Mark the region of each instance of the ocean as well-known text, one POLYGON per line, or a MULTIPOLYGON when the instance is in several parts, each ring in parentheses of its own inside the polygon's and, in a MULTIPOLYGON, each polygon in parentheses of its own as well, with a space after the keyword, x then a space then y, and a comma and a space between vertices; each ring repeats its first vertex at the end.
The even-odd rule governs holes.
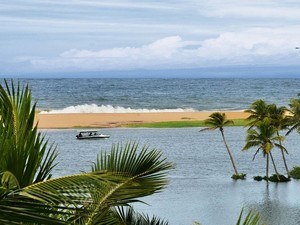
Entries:
MULTIPOLYGON (((108 140, 78 141, 75 137, 77 131, 73 129, 49 130, 42 130, 51 143, 57 144, 59 152, 57 160, 58 164, 54 170, 54 177, 89 171, 92 163, 100 152, 110 149, 113 143, 125 143, 129 141, 137 141, 141 145, 145 145, 161 150, 168 160, 174 163, 175 169, 170 172, 169 177, 170 183, 163 192, 141 199, 150 205, 137 204, 133 206, 139 211, 166 219, 173 225, 192 225, 193 221, 197 221, 204 225, 230 225, 235 224, 242 208, 259 212, 266 225, 300 225, 300 181, 294 180, 288 183, 278 184, 254 181, 252 176, 265 174, 265 160, 261 154, 257 155, 256 159, 252 161, 254 150, 245 152, 241 150, 245 142, 246 129, 242 127, 227 127, 224 132, 235 159, 239 172, 247 173, 247 179, 243 181, 235 181, 230 178, 233 173, 228 156, 220 135, 218 131, 199 133, 199 128, 155 129, 133 128, 124 128, 102 129, 103 133, 112 135, 108 140)), ((246 108, 254 101, 258 99, 263 99, 270 103, 275 103, 279 105, 288 105, 290 98, 296 97, 300 90, 300 79, 22 79, 21 83, 29 83, 34 99, 37 103, 38 109, 49 113, 82 112, 140 112, 225 110, 242 110, 246 108)), ((287 161, 290 168, 300 164, 299 144, 300 138, 298 134, 293 133, 286 138, 285 146, 288 150, 287 161)), ((274 149, 274 157, 280 172, 284 174, 284 168, 279 151, 274 149)))
POLYGON ((288 105, 290 98, 296 97, 300 90, 300 79, 240 79, 236 78, 232 79, 221 79, 217 78, 207 79, 119 79, 85 79, 20 79, 22 84, 29 83, 35 101, 39 110, 44 110, 57 113, 78 112, 86 113, 101 112, 140 112, 181 111, 232 110, 242 110, 247 108, 254 101, 258 99, 263 99, 270 103, 275 103, 279 105, 288 105))

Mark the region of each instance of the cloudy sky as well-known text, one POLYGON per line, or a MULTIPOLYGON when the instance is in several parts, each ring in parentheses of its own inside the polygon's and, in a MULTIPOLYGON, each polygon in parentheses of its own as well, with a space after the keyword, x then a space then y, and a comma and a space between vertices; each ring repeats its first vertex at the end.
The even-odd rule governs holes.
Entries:
POLYGON ((211 0, 166 0, 162 1, 148 0, 107 0, 0 0, 0 73, 2 74, 82 72, 91 71, 189 69, 209 67, 237 67, 246 66, 269 67, 276 66, 291 67, 300 66, 300 50, 296 48, 300 43, 300 2, 289 0, 284 1, 278 0, 231 0, 227 1, 211 0))

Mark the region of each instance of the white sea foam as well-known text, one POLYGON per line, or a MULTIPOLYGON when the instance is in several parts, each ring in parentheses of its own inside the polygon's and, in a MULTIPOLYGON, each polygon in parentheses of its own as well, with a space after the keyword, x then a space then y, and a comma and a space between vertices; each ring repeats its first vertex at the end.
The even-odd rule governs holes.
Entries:
POLYGON ((99 106, 95 104, 83 104, 85 105, 81 105, 71 106, 61 109, 46 111, 42 111, 39 113, 44 114, 53 114, 74 113, 146 113, 167 112, 196 112, 198 111, 192 108, 186 108, 184 109, 180 108, 170 109, 148 109, 144 108, 138 109, 134 109, 129 107, 125 108, 126 107, 107 105, 103 105, 99 106))

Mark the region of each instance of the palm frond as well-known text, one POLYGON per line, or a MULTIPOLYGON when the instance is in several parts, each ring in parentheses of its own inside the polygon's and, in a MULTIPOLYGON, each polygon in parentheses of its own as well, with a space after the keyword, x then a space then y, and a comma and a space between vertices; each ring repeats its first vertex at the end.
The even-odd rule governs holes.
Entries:
POLYGON ((110 208, 116 206, 120 206, 139 201, 138 198, 152 194, 160 191, 166 186, 167 182, 166 175, 169 169, 173 168, 172 164, 168 162, 162 156, 160 152, 155 149, 149 150, 149 147, 143 147, 139 152, 137 144, 128 143, 123 147, 119 145, 113 145, 110 153, 105 152, 99 155, 97 162, 93 165, 92 172, 48 180, 31 185, 23 189, 19 195, 34 199, 48 205, 58 205, 66 207, 69 212, 75 213, 84 206, 84 211, 75 218, 84 221, 84 224, 93 224, 106 218, 110 208))
POLYGON ((138 213, 130 206, 128 207, 117 207, 115 211, 120 225, 168 225, 169 223, 155 216, 151 218, 147 215, 138 213))
POLYGON ((226 114, 225 113, 215 112, 211 114, 208 119, 207 118, 204 122, 204 124, 210 127, 207 129, 206 128, 201 130, 201 131, 206 129, 207 130, 220 129, 227 125, 233 124, 235 123, 231 120, 227 120, 226 118, 226 114))
POLYGON ((37 129, 37 125, 34 122, 36 103, 31 107, 31 93, 28 86, 21 88, 20 83, 16 86, 11 80, 11 85, 5 80, 5 88, 0 84, 0 153, 1 159, 0 168, 0 172, 8 171, 13 174, 19 183, 20 187, 24 187, 33 183, 41 181, 49 178, 57 154, 55 148, 47 148, 47 143, 37 129))
POLYGON ((262 223, 260 221, 260 217, 259 213, 254 214, 252 211, 249 211, 249 212, 243 220, 243 212, 244 212, 243 208, 240 214, 237 222, 236 225, 262 225, 262 223))

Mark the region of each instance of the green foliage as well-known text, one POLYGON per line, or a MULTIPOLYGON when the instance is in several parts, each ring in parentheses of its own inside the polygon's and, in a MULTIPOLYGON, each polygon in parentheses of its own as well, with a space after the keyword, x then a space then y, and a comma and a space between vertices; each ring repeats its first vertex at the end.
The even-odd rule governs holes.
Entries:
POLYGON ((255 176, 252 178, 256 181, 262 181, 264 178, 261 176, 255 176))
POLYGON ((278 174, 273 174, 273 175, 267 178, 266 176, 262 177, 263 176, 254 176, 253 179, 257 181, 262 181, 262 180, 274 182, 289 182, 291 179, 287 177, 286 177, 283 175, 279 175, 279 181, 277 175, 278 174))
POLYGON ((194 221, 192 225, 201 225, 199 222, 195 221, 194 221))
POLYGON ((90 224, 117 224, 111 214, 114 206, 125 206, 134 202, 139 202, 139 198, 161 191, 166 186, 167 182, 166 176, 168 171, 173 167, 171 163, 167 162, 165 158, 162 158, 161 153, 155 149, 150 149, 146 147, 139 150, 138 145, 129 143, 124 146, 114 145, 109 153, 105 152, 99 155, 97 161, 92 168, 92 172, 53 179, 28 186, 20 192, 21 196, 27 197, 43 203, 47 206, 59 206, 70 214, 61 214, 59 210, 54 214, 57 219, 63 217, 65 221, 72 221, 76 224, 90 224))
POLYGON ((53 146, 47 147, 47 142, 37 129, 37 125, 34 124, 35 108, 35 103, 31 108, 31 93, 28 86, 21 88, 19 84, 15 86, 12 81, 11 86, 5 81, 5 88, 0 84, 0 168, 0 174, 11 181, 13 182, 4 183, 8 189, 13 189, 26 186, 38 182, 49 179, 51 176, 51 171, 54 166, 54 161, 57 155, 55 148, 53 146))
POLYGON ((274 182, 289 182, 291 179, 287 177, 286 177, 283 175, 279 175, 279 181, 277 176, 278 175, 274 174, 268 178, 269 181, 274 182))
POLYGON ((204 126, 204 121, 168 121, 166 122, 162 122, 144 123, 139 123, 123 125, 126 127, 139 128, 175 128, 194 127, 200 127, 204 126))
POLYGON ((291 127, 289 129, 287 133, 287 135, 291 133, 291 132, 295 130, 299 133, 300 133, 300 99, 298 95, 298 98, 292 98, 290 101, 290 105, 289 103, 290 108, 289 112, 291 113, 290 122, 291 127))
MULTIPOLYGON (((204 121, 168 121, 167 122, 163 122, 143 123, 138 123, 122 125, 125 127, 140 128, 175 128, 194 127, 205 127, 206 125, 204 121)), ((246 120, 242 119, 234 119, 231 121, 235 122, 232 124, 228 124, 225 126, 245 126, 246 124, 246 120)))
POLYGON ((200 131, 211 130, 218 129, 223 130, 224 125, 225 126, 232 125, 234 124, 233 120, 228 120, 226 119, 226 115, 225 113, 215 112, 210 115, 209 118, 204 121, 204 124, 209 127, 207 128, 205 128, 200 131))
POLYGON ((300 179, 300 167, 294 167, 290 172, 291 177, 295 179, 300 179))
POLYGON ((251 129, 257 122, 261 121, 265 118, 268 117, 269 112, 268 111, 268 106, 266 102, 260 99, 251 104, 250 108, 244 111, 250 114, 248 118, 246 119, 248 122, 247 126, 250 126, 251 129))
POLYGON ((277 147, 283 147, 276 143, 276 141, 283 140, 284 136, 277 136, 276 131, 274 127, 270 125, 270 121, 267 117, 262 121, 260 121, 256 123, 256 130, 252 129, 248 130, 246 139, 246 143, 244 147, 243 146, 243 150, 247 150, 253 147, 257 147, 258 148, 254 156, 258 153, 259 149, 263 151, 264 156, 270 153, 272 149, 276 146, 277 147))
POLYGON ((261 221, 259 213, 254 214, 252 211, 249 212, 243 220, 243 211, 245 210, 242 210, 239 217, 237 222, 236 225, 264 225, 261 222, 261 221))
POLYGON ((231 178, 235 180, 240 180, 238 179, 242 180, 245 180, 246 178, 246 174, 242 173, 238 174, 233 174, 231 178))
POLYGON ((118 221, 118 224, 131 225, 168 225, 169 223, 156 217, 155 216, 151 218, 147 215, 141 214, 133 210, 133 208, 129 206, 130 207, 117 207, 115 211, 116 213, 116 217, 118 221))

